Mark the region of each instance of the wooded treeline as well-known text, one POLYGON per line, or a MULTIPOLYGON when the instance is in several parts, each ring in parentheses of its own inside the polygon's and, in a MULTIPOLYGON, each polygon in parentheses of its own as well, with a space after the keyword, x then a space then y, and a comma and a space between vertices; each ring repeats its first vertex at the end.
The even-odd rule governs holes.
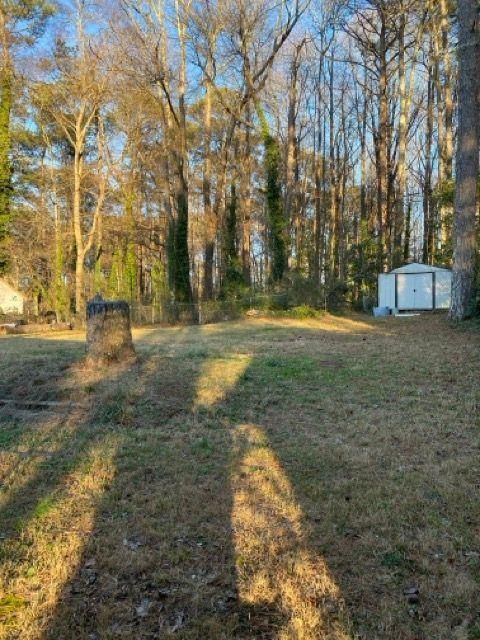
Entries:
MULTIPOLYGON (((320 308, 349 302, 361 307, 375 299, 376 274, 412 259, 451 266, 457 115, 457 6, 449 0, 135 0, 51 3, 47 0, 0 1, 1 86, 0 125, 0 271, 59 317, 83 311, 86 300, 96 292, 145 304, 238 298, 256 292, 296 291, 296 299, 320 308)), ((478 28, 474 56, 478 55, 478 28)))

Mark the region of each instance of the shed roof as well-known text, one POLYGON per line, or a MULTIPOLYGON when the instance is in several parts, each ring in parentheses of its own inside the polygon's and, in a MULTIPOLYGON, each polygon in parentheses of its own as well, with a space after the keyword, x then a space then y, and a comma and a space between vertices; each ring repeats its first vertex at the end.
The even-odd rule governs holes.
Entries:
POLYGON ((448 272, 449 270, 444 268, 413 262, 414 263, 407 264, 397 268, 391 271, 391 273, 421 273, 444 272, 448 272))

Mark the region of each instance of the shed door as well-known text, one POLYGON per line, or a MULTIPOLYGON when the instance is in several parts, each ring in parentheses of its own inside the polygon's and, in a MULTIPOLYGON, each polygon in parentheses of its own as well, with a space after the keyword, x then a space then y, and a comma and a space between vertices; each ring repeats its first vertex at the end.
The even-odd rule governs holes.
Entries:
POLYGON ((421 274, 397 274, 397 281, 398 308, 405 310, 418 310, 433 309, 433 303, 432 273, 423 273, 421 274))
POLYGON ((382 307, 395 308, 395 274, 379 274, 378 279, 378 306, 382 307))

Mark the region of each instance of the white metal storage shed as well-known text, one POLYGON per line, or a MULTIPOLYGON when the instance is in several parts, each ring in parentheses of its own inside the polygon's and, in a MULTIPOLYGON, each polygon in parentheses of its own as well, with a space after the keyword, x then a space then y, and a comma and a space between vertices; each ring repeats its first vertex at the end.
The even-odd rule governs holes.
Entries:
POLYGON ((451 270, 418 263, 410 263, 385 274, 378 274, 378 306, 402 311, 411 310, 423 310, 448 309, 450 305, 451 293, 451 270))

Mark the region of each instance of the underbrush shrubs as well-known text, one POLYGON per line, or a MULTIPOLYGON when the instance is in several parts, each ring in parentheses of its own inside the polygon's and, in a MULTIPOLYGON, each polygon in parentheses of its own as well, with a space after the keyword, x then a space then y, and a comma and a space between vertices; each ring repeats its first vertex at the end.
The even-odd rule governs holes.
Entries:
POLYGON ((325 314, 324 310, 319 310, 307 304, 296 306, 285 312, 285 317, 288 317, 301 320, 305 319, 314 318, 318 318, 325 314))

